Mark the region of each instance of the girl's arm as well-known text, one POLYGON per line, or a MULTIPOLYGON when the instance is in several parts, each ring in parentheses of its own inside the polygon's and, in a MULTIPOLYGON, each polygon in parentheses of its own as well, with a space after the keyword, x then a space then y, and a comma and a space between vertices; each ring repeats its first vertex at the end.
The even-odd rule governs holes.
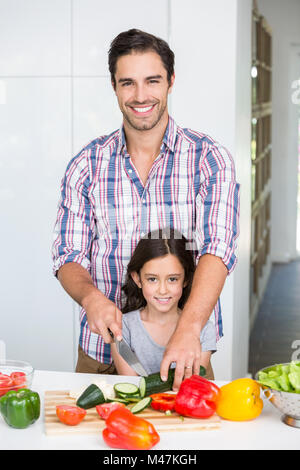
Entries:
POLYGON ((111 343, 111 352, 115 366, 119 375, 133 376, 137 376, 138 375, 128 364, 121 356, 117 351, 115 343, 111 343))

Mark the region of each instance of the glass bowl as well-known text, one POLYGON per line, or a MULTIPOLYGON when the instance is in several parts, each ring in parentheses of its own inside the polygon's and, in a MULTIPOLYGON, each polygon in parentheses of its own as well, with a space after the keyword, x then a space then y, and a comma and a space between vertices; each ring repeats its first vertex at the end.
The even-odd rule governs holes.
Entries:
POLYGON ((34 368, 27 362, 16 360, 0 360, 0 397, 6 393, 11 390, 17 390, 21 388, 30 388, 32 383, 34 372, 34 368))
MULTIPOLYGON (((273 406, 277 408, 282 414, 281 418, 284 423, 294 427, 300 428, 300 394, 292 392, 279 391, 265 385, 259 384, 262 390, 265 397, 271 402, 273 406)), ((261 369, 255 374, 255 380, 259 380, 259 372, 267 372, 271 369, 275 367, 279 364, 273 364, 272 366, 268 366, 261 369)), ((280 364, 281 365, 288 365, 289 363, 280 364)))

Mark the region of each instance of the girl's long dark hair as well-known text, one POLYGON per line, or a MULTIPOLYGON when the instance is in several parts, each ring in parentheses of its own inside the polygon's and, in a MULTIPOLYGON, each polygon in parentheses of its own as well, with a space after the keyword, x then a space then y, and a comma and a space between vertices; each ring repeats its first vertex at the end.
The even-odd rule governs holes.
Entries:
POLYGON ((182 297, 179 299, 178 308, 182 309, 190 293, 195 266, 193 255, 191 250, 187 249, 187 239, 181 233, 171 228, 166 229, 161 229, 151 232, 139 241, 127 267, 125 283, 122 287, 125 297, 125 303, 121 311, 125 313, 142 308, 146 306, 146 301, 142 293, 142 289, 138 287, 132 278, 130 273, 135 272, 139 273, 145 263, 155 258, 171 254, 177 257, 184 269, 185 277, 184 282, 186 285, 183 289, 182 297))

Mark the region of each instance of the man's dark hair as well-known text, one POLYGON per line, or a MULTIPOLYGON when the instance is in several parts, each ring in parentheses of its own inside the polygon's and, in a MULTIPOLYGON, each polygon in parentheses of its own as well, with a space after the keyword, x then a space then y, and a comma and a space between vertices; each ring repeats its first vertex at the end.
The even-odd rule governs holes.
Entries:
POLYGON ((174 72, 174 54, 166 41, 153 35, 137 29, 130 29, 130 30, 120 33, 111 43, 108 55, 108 61, 111 78, 114 88, 116 85, 115 76, 116 68, 116 64, 119 57, 132 53, 132 51, 144 52, 149 51, 154 51, 160 56, 167 73, 168 84, 171 84, 171 78, 174 72))

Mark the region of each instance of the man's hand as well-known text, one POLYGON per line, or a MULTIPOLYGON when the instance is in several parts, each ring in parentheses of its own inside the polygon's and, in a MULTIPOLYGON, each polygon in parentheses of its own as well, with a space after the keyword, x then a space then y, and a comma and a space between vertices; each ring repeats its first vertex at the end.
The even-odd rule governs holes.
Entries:
POLYGON ((89 298, 84 301, 82 306, 86 312, 89 327, 92 332, 102 336, 105 343, 112 343, 113 340, 108 330, 109 329, 118 340, 122 340, 122 313, 113 302, 108 299, 100 293, 94 292, 89 298))
POLYGON ((63 287, 76 302, 83 307, 86 312, 89 326, 92 332, 101 335, 106 343, 110 343, 113 341, 108 330, 109 328, 113 334, 118 340, 122 340, 122 313, 113 302, 108 299, 100 290, 96 288, 88 271, 79 264, 71 262, 63 265, 59 270, 57 276, 63 287))
POLYGON ((160 372, 162 380, 166 380, 168 375, 169 368, 172 362, 176 362, 176 366, 173 387, 173 391, 178 391, 180 385, 183 379, 187 378, 194 374, 199 374, 201 362, 201 353, 200 334, 188 328, 177 328, 167 345, 161 365, 160 372))

